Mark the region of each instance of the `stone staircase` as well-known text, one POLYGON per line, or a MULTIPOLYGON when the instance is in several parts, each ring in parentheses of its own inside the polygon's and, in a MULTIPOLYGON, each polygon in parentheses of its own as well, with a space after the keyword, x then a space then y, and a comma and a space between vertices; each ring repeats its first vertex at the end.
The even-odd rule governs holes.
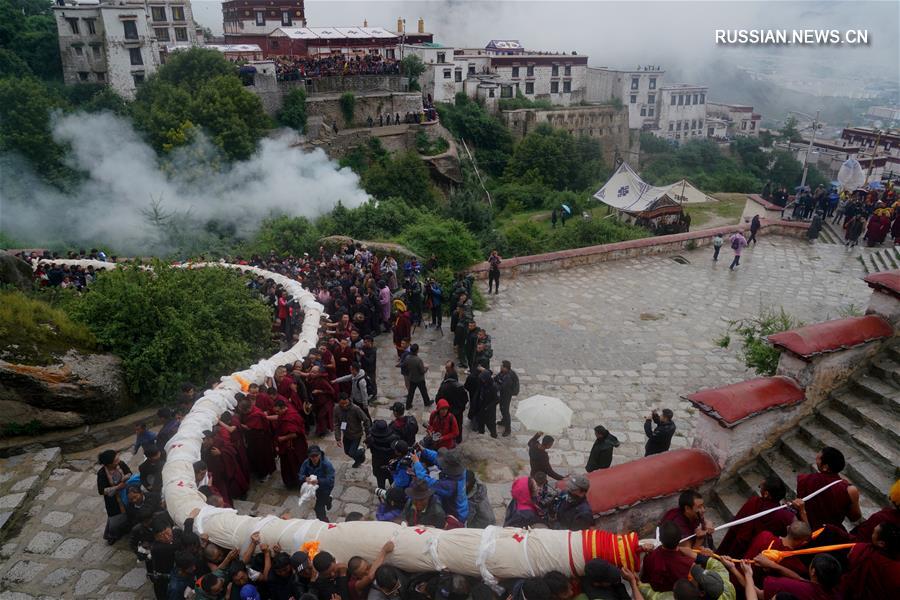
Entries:
POLYGON ((842 228, 837 225, 832 225, 829 219, 825 219, 818 239, 823 242, 834 244, 844 244, 844 237, 842 228))
POLYGON ((858 258, 862 264, 866 274, 899 269, 900 267, 900 249, 892 245, 889 247, 885 247, 871 250, 867 253, 859 256, 858 258))
POLYGON ((860 504, 864 518, 885 506, 888 489, 900 475, 900 391, 900 344, 894 343, 876 355, 865 368, 858 370, 846 384, 832 392, 828 399, 779 440, 772 448, 764 451, 729 479, 718 483, 714 490, 712 503, 726 519, 731 520, 748 497, 753 494, 766 476, 776 475, 787 485, 789 499, 796 497, 796 475, 813 471, 816 453, 826 445, 840 449, 846 457, 847 465, 842 474, 860 489, 860 504))

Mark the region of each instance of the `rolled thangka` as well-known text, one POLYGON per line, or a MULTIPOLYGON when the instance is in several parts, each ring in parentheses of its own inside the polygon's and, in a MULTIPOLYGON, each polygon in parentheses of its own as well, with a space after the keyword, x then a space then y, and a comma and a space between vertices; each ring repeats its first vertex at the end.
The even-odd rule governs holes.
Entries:
MULTIPOLYGON (((212 267, 237 269, 269 277, 284 287, 306 314, 298 344, 235 374, 223 377, 219 388, 206 391, 183 420, 178 431, 167 444, 168 457, 163 470, 163 488, 167 509, 177 524, 193 516, 195 532, 207 535, 210 541, 228 548, 246 548, 252 534, 258 532, 262 543, 278 544, 291 554, 312 541, 344 563, 355 554, 373 560, 387 540, 394 540, 395 548, 385 562, 411 572, 448 571, 464 575, 481 577, 491 585, 500 579, 539 576, 555 570, 569 575, 583 575, 585 563, 594 558, 602 558, 618 566, 638 570, 639 564, 637 534, 616 534, 596 530, 580 531, 504 528, 438 530, 428 527, 413 527, 384 522, 325 523, 315 520, 243 516, 233 510, 208 506, 195 481, 193 463, 199 459, 203 433, 214 426, 222 412, 234 409, 236 392, 249 383, 261 384, 267 376, 272 376, 277 365, 301 359, 316 345, 318 327, 323 308, 300 284, 279 274, 241 265, 210 263, 212 267)), ((87 260, 54 260, 60 264, 77 264, 108 268, 111 264, 87 260)), ((202 268, 205 263, 192 263, 188 268, 202 268)))

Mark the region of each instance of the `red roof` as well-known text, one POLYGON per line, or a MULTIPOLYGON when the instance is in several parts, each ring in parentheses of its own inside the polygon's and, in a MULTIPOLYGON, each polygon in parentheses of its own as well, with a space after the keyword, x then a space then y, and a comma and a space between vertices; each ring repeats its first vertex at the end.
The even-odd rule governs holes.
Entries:
POLYGON ((731 428, 750 417, 775 408, 785 407, 802 402, 805 398, 804 390, 791 378, 779 376, 775 377, 758 378, 723 387, 701 390, 685 397, 701 410, 716 420, 724 427, 731 428))
POLYGON ((789 351, 805 360, 819 354, 836 351, 857 346, 870 341, 891 337, 894 332, 891 324, 875 314, 861 317, 853 317, 819 323, 775 334, 768 336, 768 342, 777 348, 789 351))
POLYGON ((864 280, 870 287, 876 290, 886 292, 895 296, 900 297, 900 270, 892 270, 868 275, 864 280))
POLYGON ((629 507, 643 501, 676 494, 686 489, 697 487, 705 482, 718 476, 720 471, 713 457, 700 449, 678 449, 627 462, 610 468, 597 470, 587 474, 590 484, 588 499, 595 515, 629 507))

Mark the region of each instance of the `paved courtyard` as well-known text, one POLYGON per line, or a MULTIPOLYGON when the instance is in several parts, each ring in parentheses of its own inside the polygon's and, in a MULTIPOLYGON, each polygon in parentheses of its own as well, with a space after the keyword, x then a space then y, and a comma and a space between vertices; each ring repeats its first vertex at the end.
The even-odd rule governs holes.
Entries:
MULTIPOLYGON (((490 310, 476 317, 492 336, 495 369, 503 359, 510 359, 522 382, 520 399, 540 393, 558 396, 575 410, 573 427, 560 437, 550 457, 563 474, 583 470, 597 424, 603 424, 623 441, 613 460, 615 464, 643 455, 643 420, 652 407, 673 409, 678 430, 674 446, 691 445, 694 411, 680 396, 701 388, 733 383, 754 375, 744 367, 734 343, 725 350, 716 344, 731 320, 754 316, 763 307, 779 307, 806 322, 820 321, 865 308, 869 295, 858 254, 866 250, 848 251, 841 246, 807 242, 785 237, 763 238, 757 247, 747 250, 740 269, 729 272, 730 251, 724 247, 721 262, 713 264, 709 249, 683 252, 684 262, 665 256, 624 260, 570 271, 549 272, 503 281, 501 295, 489 298, 490 310)), ((143 570, 123 540, 110 548, 101 538, 105 517, 101 497, 96 493, 95 450, 63 458, 40 491, 20 532, 0 547, 0 600, 83 597, 125 600, 153 597, 143 570)), ((369 465, 352 470, 329 439, 322 443, 339 472, 332 517, 339 520, 352 510, 372 516, 374 482, 369 465)), ((530 435, 514 421, 514 435, 494 442, 468 433, 468 442, 502 462, 501 474, 527 467, 525 443, 530 435)), ((296 496, 286 493, 277 473, 265 485, 257 485, 237 509, 256 514, 296 512, 296 496)), ((437 392, 443 362, 452 357, 451 336, 426 329, 413 335, 428 366, 428 392, 437 392)), ((383 396, 374 418, 388 418, 388 405, 402 395, 402 386, 389 336, 380 336, 378 388, 383 396)), ((488 470, 494 508, 501 514, 509 482, 488 470)), ((428 421, 417 396, 415 413, 421 423, 428 421)), ((125 454, 132 469, 142 458, 125 454)), ((123 440, 114 447, 126 449, 132 440, 123 440)))

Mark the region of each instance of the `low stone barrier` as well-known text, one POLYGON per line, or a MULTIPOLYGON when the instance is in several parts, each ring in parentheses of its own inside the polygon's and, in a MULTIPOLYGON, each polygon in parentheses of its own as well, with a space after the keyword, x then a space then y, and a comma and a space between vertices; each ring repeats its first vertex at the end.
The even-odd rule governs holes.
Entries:
MULTIPOLYGON (((501 264, 502 277, 516 277, 523 274, 573 268, 598 263, 642 256, 670 254, 711 245, 713 237, 719 232, 726 237, 736 231, 749 232, 749 224, 743 223, 723 227, 586 247, 541 254, 504 259, 501 264)), ((762 231, 764 235, 782 235, 796 237, 804 237, 810 223, 786 221, 762 221, 762 231)), ((487 279, 489 264, 485 261, 470 268, 468 272, 478 279, 487 279)))

